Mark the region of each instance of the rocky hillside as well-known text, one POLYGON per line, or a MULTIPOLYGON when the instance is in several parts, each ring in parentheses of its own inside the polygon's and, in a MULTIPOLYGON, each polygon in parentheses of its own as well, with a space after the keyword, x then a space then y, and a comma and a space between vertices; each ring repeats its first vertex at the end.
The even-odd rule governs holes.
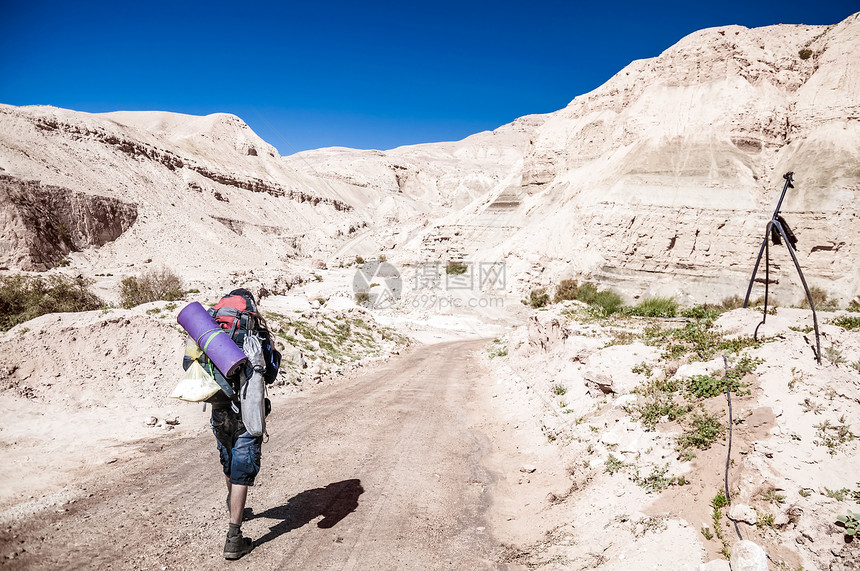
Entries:
MULTIPOLYGON (((407 254, 420 259, 507 259, 521 280, 520 289, 577 274, 613 284, 629 295, 663 293, 709 300, 742 291, 783 183, 782 174, 794 170, 796 185, 781 209, 800 239, 799 256, 811 282, 847 299, 860 289, 860 272, 855 263, 860 248, 853 205, 860 190, 860 121, 860 87, 857 83, 860 45, 860 14, 833 26, 773 26, 755 29, 733 26, 703 30, 688 36, 656 58, 632 62, 601 87, 572 101, 565 109, 547 115, 525 117, 495 131, 496 139, 483 135, 461 142, 484 145, 518 131, 515 147, 488 192, 453 215, 439 219, 408 241, 407 254)), ((305 152, 306 161, 327 160, 329 171, 363 169, 355 153, 305 152)), ((777 294, 793 302, 799 291, 793 269, 778 274, 777 294)), ((416 156, 428 147, 418 146, 388 152, 385 157, 416 156)), ((791 264, 784 251, 775 252, 777 265, 791 264)))
MULTIPOLYGON (((845 301, 860 292, 860 237, 854 205, 860 186, 860 59, 860 13, 832 26, 781 25, 752 29, 732 25, 693 33, 654 59, 634 61, 602 86, 554 113, 523 117, 492 132, 479 133, 458 142, 407 146, 384 152, 331 148, 282 157, 236 117, 222 114, 199 117, 157 112, 123 112, 93 115, 48 107, 0 107, 0 168, 6 195, 39 189, 39 208, 4 200, 0 263, 12 268, 43 269, 66 259, 83 273, 121 272, 145 259, 181 270, 280 269, 296 260, 336 262, 383 254, 397 264, 447 260, 506 261, 511 289, 522 292, 572 276, 614 286, 625 295, 668 294, 690 301, 712 301, 743 292, 786 172, 795 172, 795 184, 781 210, 800 239, 798 254, 810 283, 845 301), (85 221, 72 225, 66 213, 77 212, 85 221)), ((795 303, 801 291, 785 250, 774 251, 774 292, 782 303, 795 303)))
POLYGON ((95 115, 48 107, 14 107, 0 105, 0 167, 4 194, 10 199, 3 201, 3 263, 16 269, 44 269, 55 264, 70 251, 83 250, 71 258, 74 265, 107 270, 148 259, 176 269, 195 263, 224 269, 275 264, 297 256, 309 256, 366 225, 373 202, 368 196, 343 196, 323 181, 308 179, 285 165, 274 149, 259 138, 237 117, 221 114, 196 117, 168 113, 130 112, 95 115), (73 210, 78 222, 66 220, 73 210), (111 242, 108 248, 86 249, 111 242))

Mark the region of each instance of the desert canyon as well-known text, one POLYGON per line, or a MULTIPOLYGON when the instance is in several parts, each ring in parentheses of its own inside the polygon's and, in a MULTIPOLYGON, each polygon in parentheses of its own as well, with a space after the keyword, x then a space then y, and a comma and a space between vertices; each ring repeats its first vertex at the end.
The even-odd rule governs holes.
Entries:
MULTIPOLYGON (((407 146, 385 151, 327 148, 282 156, 235 115, 215 114, 202 117, 155 111, 90 114, 48 106, 0 107, 0 275, 81 276, 105 303, 103 310, 43 315, 0 334, 0 402, 8 413, 0 425, 0 445, 6 456, 0 499, 0 568, 181 569, 218 568, 223 498, 208 415, 200 405, 168 398, 180 375, 185 336, 174 318, 186 302, 209 304, 239 285, 257 293, 285 357, 280 377, 272 389, 271 442, 264 446, 262 484, 251 492, 247 534, 263 539, 238 568, 453 569, 729 569, 727 556, 741 535, 762 547, 770 569, 860 569, 860 537, 849 541, 836 517, 860 509, 860 330, 856 326, 860 289, 860 13, 831 26, 712 27, 689 35, 655 58, 633 61, 600 87, 553 113, 529 116, 459 141, 407 146), (761 327, 762 308, 733 309, 701 326, 748 345, 672 350, 672 333, 701 323, 697 318, 596 317, 583 302, 567 300, 532 308, 529 293, 573 279, 615 291, 631 306, 650 297, 672 297, 685 309, 744 295, 787 171, 795 174, 781 211, 798 238, 797 255, 807 281, 830 300, 817 311, 823 355, 816 355, 811 310, 800 307, 804 291, 785 246, 771 246, 771 313, 761 327), (749 362, 733 400, 732 423, 724 393, 688 404, 721 420, 720 438, 689 456, 680 441, 692 416, 645 419, 643 403, 701 378, 719 378, 749 362), (183 300, 119 308, 121 280, 158 267, 180 275, 188 292, 183 300), (383 262, 397 271, 398 290, 389 303, 368 307, 355 296, 360 280, 373 292, 390 286, 390 274, 363 275, 361 260, 383 262), (725 479, 732 502, 721 511, 712 504, 725 479), (456 280, 444 271, 453 262, 469 272, 456 280), (503 272, 482 280, 483 267, 503 272)), ((761 271, 752 297, 764 294, 761 271)))

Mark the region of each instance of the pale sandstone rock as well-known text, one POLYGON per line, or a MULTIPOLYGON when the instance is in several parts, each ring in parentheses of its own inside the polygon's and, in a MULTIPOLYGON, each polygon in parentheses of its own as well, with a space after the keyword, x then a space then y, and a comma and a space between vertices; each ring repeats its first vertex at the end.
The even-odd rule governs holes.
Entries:
POLYGON ((732 520, 747 523, 754 526, 757 522, 757 512, 751 507, 744 504, 734 504, 729 508, 728 517, 732 520))
POLYGON ((753 542, 748 540, 743 540, 736 543, 732 548, 730 562, 732 571, 768 571, 768 567, 767 556, 765 552, 760 546, 753 542))

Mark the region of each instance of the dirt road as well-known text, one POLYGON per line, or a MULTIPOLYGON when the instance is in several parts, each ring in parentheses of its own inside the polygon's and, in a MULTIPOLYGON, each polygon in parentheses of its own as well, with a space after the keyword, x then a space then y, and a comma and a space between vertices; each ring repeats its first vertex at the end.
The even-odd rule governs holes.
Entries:
POLYGON ((143 452, 138 458, 109 465, 74 482, 86 490, 85 497, 56 510, 50 510, 0 528, 0 544, 6 554, 14 544, 15 558, 0 560, 0 567, 21 569, 46 568, 177 569, 497 569, 498 543, 491 537, 484 521, 493 476, 481 466, 489 447, 487 437, 470 427, 470 398, 481 377, 480 364, 469 354, 483 346, 483 342, 459 342, 419 347, 355 378, 341 379, 280 400, 269 418, 270 441, 263 446, 263 469, 250 493, 243 532, 255 540, 255 550, 238 562, 225 562, 220 553, 226 528, 225 491, 211 434, 201 431, 191 438, 164 437, 132 444, 143 452))

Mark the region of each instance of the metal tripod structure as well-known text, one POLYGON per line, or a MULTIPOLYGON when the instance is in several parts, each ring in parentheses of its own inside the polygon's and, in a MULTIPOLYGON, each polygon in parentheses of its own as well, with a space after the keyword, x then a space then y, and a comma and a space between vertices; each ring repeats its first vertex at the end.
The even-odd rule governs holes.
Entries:
POLYGON ((794 188, 792 181, 794 172, 789 172, 782 176, 786 181, 772 218, 767 224, 763 242, 755 264, 746 294, 743 307, 747 307, 754 282, 763 254, 765 258, 765 289, 763 315, 763 319, 756 328, 754 335, 757 341, 757 334, 759 327, 765 323, 767 314, 768 304, 769 270, 769 237, 774 227, 779 233, 791 256, 805 291, 808 302, 812 311, 816 343, 816 361, 821 364, 821 354, 819 328, 814 303, 801 268, 783 225, 777 218, 788 188, 794 188))

